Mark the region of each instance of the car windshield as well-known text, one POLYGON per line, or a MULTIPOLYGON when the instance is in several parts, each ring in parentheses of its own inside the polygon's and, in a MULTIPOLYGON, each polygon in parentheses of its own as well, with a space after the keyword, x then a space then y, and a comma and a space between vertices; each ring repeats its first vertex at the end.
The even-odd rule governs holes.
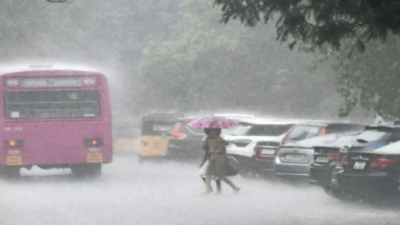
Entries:
POLYGON ((296 125, 290 133, 286 141, 286 142, 291 141, 297 141, 301 140, 306 139, 317 136, 321 128, 322 127, 317 126, 303 125, 298 125, 297 127, 296 125))
POLYGON ((245 135, 248 130, 250 129, 251 125, 245 124, 241 124, 235 128, 232 132, 231 135, 236 136, 240 136, 245 135))
POLYGON ((355 140, 360 143, 366 143, 379 140, 384 141, 388 140, 388 139, 392 133, 393 132, 388 132, 376 130, 367 130, 365 131, 357 136, 356 136, 355 140))

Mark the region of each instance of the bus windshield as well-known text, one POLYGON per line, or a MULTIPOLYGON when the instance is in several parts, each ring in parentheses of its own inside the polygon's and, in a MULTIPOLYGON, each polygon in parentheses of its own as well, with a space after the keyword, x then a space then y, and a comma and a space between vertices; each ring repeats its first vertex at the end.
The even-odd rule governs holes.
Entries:
POLYGON ((69 118, 83 118, 100 117, 99 91, 88 90, 86 91, 70 91, 48 92, 30 92, 26 91, 20 92, 6 92, 4 97, 5 107, 5 117, 8 119, 46 119, 69 118))

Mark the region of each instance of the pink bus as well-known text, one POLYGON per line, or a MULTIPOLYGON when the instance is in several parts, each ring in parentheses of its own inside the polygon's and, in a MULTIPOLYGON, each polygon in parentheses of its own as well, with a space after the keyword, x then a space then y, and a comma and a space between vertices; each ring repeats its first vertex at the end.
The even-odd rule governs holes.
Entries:
POLYGON ((103 74, 94 72, 67 70, 38 70, 36 71, 22 71, 3 74, 0 78, 0 120, 1 128, 0 137, 3 141, 0 150, 0 166, 8 177, 19 177, 21 168, 29 169, 35 165, 43 169, 60 168, 71 168, 72 174, 81 177, 97 177, 101 175, 102 163, 112 163, 112 125, 107 80, 103 74))

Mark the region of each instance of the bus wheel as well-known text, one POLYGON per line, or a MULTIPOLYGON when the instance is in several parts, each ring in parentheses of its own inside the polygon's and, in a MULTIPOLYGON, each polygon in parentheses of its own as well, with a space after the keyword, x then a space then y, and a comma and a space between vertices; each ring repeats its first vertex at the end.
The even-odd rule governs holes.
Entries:
POLYGON ((14 166, 8 166, 4 168, 5 170, 5 174, 6 178, 11 179, 16 179, 20 178, 20 167, 14 166))
POLYGON ((71 171, 73 175, 79 178, 97 178, 101 176, 102 163, 97 163, 95 164, 76 164, 71 166, 71 171))

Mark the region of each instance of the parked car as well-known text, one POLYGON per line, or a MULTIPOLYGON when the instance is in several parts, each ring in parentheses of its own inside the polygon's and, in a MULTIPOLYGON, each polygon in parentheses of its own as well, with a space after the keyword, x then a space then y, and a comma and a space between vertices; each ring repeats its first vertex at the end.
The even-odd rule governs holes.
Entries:
POLYGON ((206 135, 204 132, 204 129, 187 126, 187 122, 191 118, 181 118, 175 125, 171 133, 171 137, 169 141, 168 152, 168 157, 179 160, 197 160, 201 158, 203 154, 202 143, 206 135))
POLYGON ((355 151, 346 153, 342 160, 342 170, 337 173, 337 178, 339 186, 348 197, 358 198, 369 197, 369 195, 378 194, 389 195, 389 197, 393 197, 394 195, 398 194, 400 181, 400 141, 371 151, 355 151))
POLYGON ((349 146, 353 140, 354 140, 358 133, 352 133, 348 134, 335 134, 337 137, 336 141, 328 144, 320 145, 313 145, 314 153, 313 160, 310 166, 309 177, 310 175, 310 183, 323 187, 325 191, 330 192, 334 191, 336 183, 335 175, 333 174, 337 165, 340 164, 340 150, 345 146, 349 146))
POLYGON ((225 113, 221 113, 219 114, 214 114, 214 116, 227 118, 235 121, 239 121, 249 119, 256 119, 256 116, 252 115, 244 114, 233 114, 225 113))
POLYGON ((313 146, 320 145, 333 144, 337 139, 338 135, 331 135, 319 138, 315 136, 324 136, 330 134, 337 134, 361 131, 365 129, 365 125, 347 123, 329 122, 312 122, 308 123, 300 123, 295 125, 284 142, 289 144, 282 145, 275 159, 275 177, 302 177, 308 179, 309 177, 309 168, 314 156, 314 151, 313 146), (293 143, 289 143, 287 142, 297 141, 293 143), (309 139, 313 137, 317 138, 309 139))
POLYGON ((173 128, 178 121, 178 117, 179 118, 184 116, 180 114, 164 113, 151 113, 142 118, 142 123, 141 136, 139 140, 139 150, 136 152, 140 160, 148 159, 157 157, 165 157, 167 154, 167 150, 169 143, 170 133, 173 128))
MULTIPOLYGON (((202 145, 204 140, 206 136, 204 129, 191 127, 186 124, 189 120, 194 118, 188 117, 179 119, 171 133, 171 139, 169 140, 168 153, 168 157, 170 158, 182 160, 197 160, 201 159, 204 153, 202 149, 202 145)), ((227 118, 237 122, 241 121, 244 118, 255 118, 251 115, 231 114, 213 114, 216 116, 227 118)), ((230 133, 234 129, 223 129, 221 135, 223 136, 230 133)))
POLYGON ((227 148, 227 153, 231 163, 235 168, 239 170, 240 174, 244 176, 254 176, 255 174, 263 172, 263 170, 273 169, 273 159, 271 165, 267 162, 271 162, 270 157, 274 157, 276 149, 280 146, 288 131, 295 125, 296 121, 282 121, 276 120, 254 119, 251 120, 242 120, 236 128, 228 135, 224 137, 229 144, 227 148), (259 159, 255 159, 257 154, 262 162, 263 167, 259 169, 259 159))
POLYGON ((359 132, 364 130, 366 126, 365 125, 350 123, 318 121, 311 121, 307 122, 297 123, 290 132, 287 138, 284 140, 284 144, 298 141, 316 136, 326 135, 327 134, 340 133, 359 132))
POLYGON ((364 132, 358 135, 355 139, 350 145, 343 149, 341 153, 342 155, 348 152, 367 151, 371 151, 378 148, 382 147, 390 143, 396 142, 400 140, 400 128, 395 122, 390 124, 381 125, 375 126, 367 126, 364 132))

